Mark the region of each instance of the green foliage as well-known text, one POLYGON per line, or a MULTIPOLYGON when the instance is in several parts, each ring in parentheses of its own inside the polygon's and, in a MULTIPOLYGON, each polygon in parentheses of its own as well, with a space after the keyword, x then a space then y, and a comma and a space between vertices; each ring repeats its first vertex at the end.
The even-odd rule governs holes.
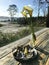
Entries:
POLYGON ((1 47, 10 43, 11 42, 13 42, 17 40, 26 36, 30 34, 29 28, 28 30, 26 29, 23 30, 17 33, 4 33, 0 32, 0 47, 1 47))
MULTIPOLYGON (((21 38, 22 38, 30 34, 31 34, 29 27, 28 29, 25 29, 19 32, 15 33, 2 33, 0 30, 0 47, 1 47, 10 43, 20 39, 21 38)), ((40 28, 38 27, 35 28, 34 26, 34 32, 38 31, 39 30, 43 28, 41 26, 40 28)), ((34 35, 34 37, 35 37, 35 36, 34 35)))
POLYGON ((10 16, 14 16, 16 14, 17 10, 17 6, 13 4, 11 6, 10 4, 8 9, 10 16))
POLYGON ((11 21, 14 21, 14 15, 16 15, 17 10, 17 6, 14 4, 8 6, 10 7, 6 10, 8 11, 10 16, 11 16, 11 21))
POLYGON ((4 25, 0 24, 0 28, 1 27, 4 25))

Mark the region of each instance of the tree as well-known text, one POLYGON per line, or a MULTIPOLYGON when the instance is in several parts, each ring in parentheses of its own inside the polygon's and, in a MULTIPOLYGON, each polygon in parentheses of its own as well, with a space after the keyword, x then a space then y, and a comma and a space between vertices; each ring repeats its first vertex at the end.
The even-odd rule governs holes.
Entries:
POLYGON ((13 21, 14 15, 16 15, 17 10, 17 6, 14 4, 8 6, 10 7, 6 10, 8 11, 11 18, 11 21, 13 21))
POLYGON ((28 13, 30 17, 30 21, 28 22, 30 22, 29 26, 32 36, 32 45, 34 46, 35 45, 36 37, 34 31, 32 20, 32 15, 33 9, 32 8, 28 6, 24 6, 22 12, 21 13, 27 18, 28 13))
POLYGON ((39 18, 41 6, 40 1, 42 0, 33 0, 33 3, 36 10, 38 10, 38 16, 39 18))
POLYGON ((49 0, 46 0, 46 1, 48 4, 48 12, 47 17, 46 26, 49 27, 49 0))
POLYGON ((46 22, 46 26, 49 27, 49 0, 41 0, 40 4, 42 5, 42 9, 45 17, 45 12, 47 7, 48 8, 47 21, 46 22), (45 3, 46 3, 46 4, 45 3), (44 4, 45 4, 45 5, 44 4), (44 5, 44 6, 43 6, 44 5))

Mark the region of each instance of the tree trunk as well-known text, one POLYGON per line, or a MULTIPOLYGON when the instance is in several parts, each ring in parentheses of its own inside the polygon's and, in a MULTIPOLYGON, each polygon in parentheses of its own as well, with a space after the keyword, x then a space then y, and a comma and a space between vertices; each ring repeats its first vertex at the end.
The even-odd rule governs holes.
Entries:
POLYGON ((46 27, 49 27, 49 5, 48 7, 48 12, 46 24, 46 27))

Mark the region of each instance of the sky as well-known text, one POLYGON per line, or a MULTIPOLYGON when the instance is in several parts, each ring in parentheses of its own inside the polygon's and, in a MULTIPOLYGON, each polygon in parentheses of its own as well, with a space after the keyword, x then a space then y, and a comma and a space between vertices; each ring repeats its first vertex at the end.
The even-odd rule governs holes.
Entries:
MULTIPOLYGON (((37 16, 38 15, 37 4, 36 2, 36 6, 33 2, 33 0, 0 0, 0 16, 9 16, 9 14, 7 10, 9 6, 9 5, 14 4, 17 6, 18 10, 18 11, 15 16, 18 17, 23 17, 23 15, 21 13, 22 10, 25 5, 26 5, 30 6, 33 10, 33 16, 37 16)), ((43 15, 43 13, 40 13, 40 15, 43 15)))

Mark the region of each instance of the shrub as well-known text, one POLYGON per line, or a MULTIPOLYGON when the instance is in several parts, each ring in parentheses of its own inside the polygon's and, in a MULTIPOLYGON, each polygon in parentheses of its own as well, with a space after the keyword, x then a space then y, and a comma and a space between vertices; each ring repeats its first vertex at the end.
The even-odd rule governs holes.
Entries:
POLYGON ((0 24, 0 27, 4 26, 2 25, 4 24, 0 24))
POLYGON ((26 29, 23 30, 17 33, 4 33, 0 32, 0 47, 1 47, 10 43, 11 42, 13 42, 17 40, 26 36, 30 34, 29 28, 28 30, 26 29))

